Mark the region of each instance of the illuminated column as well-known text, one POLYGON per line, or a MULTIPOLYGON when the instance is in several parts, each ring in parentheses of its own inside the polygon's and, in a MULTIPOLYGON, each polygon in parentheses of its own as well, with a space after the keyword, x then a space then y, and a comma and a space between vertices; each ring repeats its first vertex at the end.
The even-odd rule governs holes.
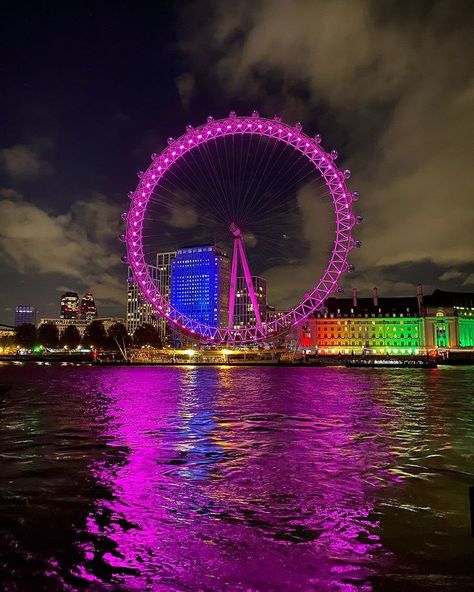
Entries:
POLYGON ((238 259, 238 252, 237 240, 234 240, 232 262, 231 267, 230 286, 229 303, 228 326, 230 328, 232 328, 234 323, 234 317, 235 299, 237 279, 238 259))
POLYGON ((229 311, 228 324, 229 328, 233 328, 235 299, 237 279, 238 261, 239 255, 242 266, 250 300, 255 314, 257 327, 262 327, 261 317, 249 267, 247 260, 243 243, 243 237, 240 229, 232 221, 230 228, 234 238, 234 243, 230 283, 229 306, 229 311))

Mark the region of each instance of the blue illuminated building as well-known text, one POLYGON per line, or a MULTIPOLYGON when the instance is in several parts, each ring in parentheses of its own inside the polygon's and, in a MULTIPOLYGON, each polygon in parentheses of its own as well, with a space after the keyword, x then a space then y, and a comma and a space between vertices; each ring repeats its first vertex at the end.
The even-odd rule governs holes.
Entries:
POLYGON ((182 313, 194 319, 209 325, 222 327, 227 325, 228 317, 229 284, 230 278, 229 259, 224 251, 216 246, 207 245, 182 248, 177 250, 171 269, 170 304, 182 313))

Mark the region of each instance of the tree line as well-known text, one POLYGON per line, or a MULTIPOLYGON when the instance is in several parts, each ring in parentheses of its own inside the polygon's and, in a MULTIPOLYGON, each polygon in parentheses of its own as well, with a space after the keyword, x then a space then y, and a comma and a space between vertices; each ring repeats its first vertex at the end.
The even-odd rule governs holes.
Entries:
POLYGON ((102 321, 94 320, 86 328, 82 337, 75 325, 68 325, 60 336, 58 328, 54 323, 49 322, 41 324, 38 328, 31 324, 24 324, 17 327, 13 341, 13 345, 27 349, 32 349, 39 346, 52 349, 62 348, 75 349, 80 345, 102 350, 117 350, 124 347, 140 347, 144 346, 161 347, 162 343, 157 329, 152 324, 144 324, 136 329, 132 338, 127 332, 125 325, 121 323, 112 324, 107 331, 102 321))

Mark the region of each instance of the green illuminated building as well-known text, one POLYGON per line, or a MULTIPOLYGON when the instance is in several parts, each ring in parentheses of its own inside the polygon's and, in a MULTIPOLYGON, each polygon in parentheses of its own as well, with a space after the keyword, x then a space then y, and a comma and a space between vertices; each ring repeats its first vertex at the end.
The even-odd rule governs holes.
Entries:
POLYGON ((300 329, 300 343, 302 348, 324 354, 358 354, 362 353, 383 354, 401 354, 412 355, 435 349, 464 348, 474 347, 474 294, 470 294, 436 291, 430 296, 423 296, 419 285, 416 297, 407 297, 379 298, 375 287, 371 298, 358 298, 357 291, 353 290, 353 298, 331 298, 326 301, 326 308, 305 323, 300 329))

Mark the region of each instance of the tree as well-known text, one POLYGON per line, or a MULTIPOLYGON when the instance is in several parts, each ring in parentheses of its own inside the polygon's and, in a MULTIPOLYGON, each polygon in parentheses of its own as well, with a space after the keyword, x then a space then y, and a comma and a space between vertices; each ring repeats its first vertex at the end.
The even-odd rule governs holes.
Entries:
POLYGON ((20 325, 16 328, 15 341, 18 346, 29 349, 32 349, 35 345, 37 341, 37 332, 35 326, 27 323, 20 325))
POLYGON ((133 336, 134 345, 137 347, 147 346, 156 347, 158 348, 162 346, 161 340, 157 330, 153 325, 146 323, 137 328, 133 336))
POLYGON ((81 338, 79 331, 75 325, 68 325, 62 334, 60 339, 60 343, 62 347, 66 347, 70 349, 75 349, 80 344, 81 338))
POLYGON ((106 347, 107 343, 107 334, 102 321, 95 320, 90 323, 86 328, 83 337, 82 341, 84 345, 91 346, 97 349, 102 349, 106 347))
POLYGON ((108 342, 110 349, 116 349, 123 348, 123 346, 128 347, 131 343, 131 339, 127 332, 125 325, 122 323, 115 323, 109 327, 108 332, 108 342))
POLYGON ((57 327, 53 322, 48 322, 40 325, 38 332, 38 340, 39 344, 45 347, 50 348, 57 348, 59 345, 59 332, 57 327))

